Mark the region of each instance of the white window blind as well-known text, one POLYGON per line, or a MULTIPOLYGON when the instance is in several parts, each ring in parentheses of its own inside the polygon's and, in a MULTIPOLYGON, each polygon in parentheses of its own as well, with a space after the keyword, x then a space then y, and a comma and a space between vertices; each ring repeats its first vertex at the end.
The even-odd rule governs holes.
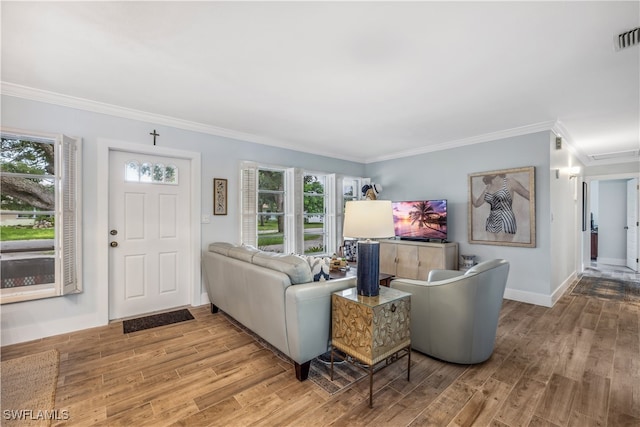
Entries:
POLYGON ((58 156, 62 163, 60 176, 62 192, 58 219, 61 223, 62 237, 60 242, 62 247, 61 254, 61 264, 60 295, 68 294, 82 291, 81 271, 82 261, 81 238, 82 234, 81 219, 81 182, 78 162, 81 146, 79 140, 64 135, 59 138, 58 143, 62 155, 58 156))
POLYGON ((289 241, 285 241, 285 253, 304 253, 304 228, 303 205, 303 170, 295 168, 288 168, 285 174, 285 188, 292 189, 292 191, 287 191, 285 201, 285 222, 286 236, 290 237, 289 241))
POLYGON ((257 201, 258 197, 257 193, 258 185, 258 164, 251 162, 242 162, 241 167, 241 213, 242 217, 241 234, 240 239, 241 243, 257 247, 257 201))
POLYGON ((325 251, 327 255, 331 255, 337 252, 337 248, 339 245, 337 243, 337 217, 336 212, 338 205, 338 197, 336 197, 336 178, 335 174, 327 174, 325 188, 326 196, 325 219, 325 229, 326 235, 325 240, 326 244, 325 251))

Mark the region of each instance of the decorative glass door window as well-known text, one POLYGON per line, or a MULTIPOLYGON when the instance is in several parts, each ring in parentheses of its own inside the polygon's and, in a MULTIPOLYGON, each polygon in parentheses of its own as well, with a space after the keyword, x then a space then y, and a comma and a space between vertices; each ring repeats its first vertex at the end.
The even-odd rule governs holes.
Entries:
POLYGON ((140 162, 136 160, 130 160, 125 166, 125 181, 130 182, 152 183, 159 184, 165 184, 178 185, 178 168, 174 165, 165 165, 161 163, 140 162))

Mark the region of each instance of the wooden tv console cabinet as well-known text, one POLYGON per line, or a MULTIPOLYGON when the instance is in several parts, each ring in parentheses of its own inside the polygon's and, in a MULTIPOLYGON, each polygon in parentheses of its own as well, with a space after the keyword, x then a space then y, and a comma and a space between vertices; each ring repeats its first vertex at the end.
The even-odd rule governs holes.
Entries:
POLYGON ((399 278, 415 279, 420 280, 427 280, 429 272, 434 269, 439 269, 458 270, 458 243, 437 243, 390 239, 388 240, 380 240, 380 273, 385 274, 389 274, 399 278))

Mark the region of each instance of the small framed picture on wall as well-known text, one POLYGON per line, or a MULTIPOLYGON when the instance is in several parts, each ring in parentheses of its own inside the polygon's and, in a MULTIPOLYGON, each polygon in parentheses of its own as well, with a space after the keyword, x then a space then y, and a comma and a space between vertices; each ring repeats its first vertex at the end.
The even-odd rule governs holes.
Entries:
POLYGON ((213 215, 227 215, 227 179, 217 178, 213 178, 213 215))

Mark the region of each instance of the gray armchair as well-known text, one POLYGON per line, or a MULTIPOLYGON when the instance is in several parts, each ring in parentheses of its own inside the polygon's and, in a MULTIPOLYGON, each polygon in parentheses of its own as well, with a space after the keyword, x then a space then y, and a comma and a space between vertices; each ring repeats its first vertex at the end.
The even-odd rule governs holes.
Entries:
POLYGON ((396 279, 391 282, 391 287, 411 293, 411 344, 413 349, 445 361, 463 364, 473 364, 483 362, 491 356, 494 346, 498 321, 510 265, 506 260, 497 259, 479 263, 465 272, 446 270, 431 270, 427 281, 404 279, 396 279))

